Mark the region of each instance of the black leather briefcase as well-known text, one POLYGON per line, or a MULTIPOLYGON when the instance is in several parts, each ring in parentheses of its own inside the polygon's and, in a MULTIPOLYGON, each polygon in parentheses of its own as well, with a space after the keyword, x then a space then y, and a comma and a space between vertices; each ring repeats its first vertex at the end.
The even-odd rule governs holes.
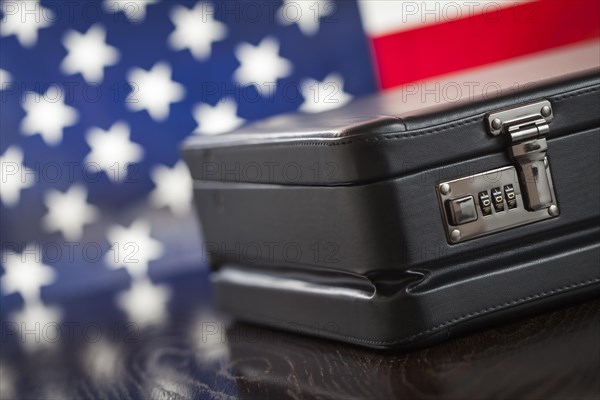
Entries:
POLYGON ((474 328, 598 295, 600 282, 600 99, 600 80, 597 73, 534 87, 518 95, 404 111, 401 94, 393 92, 357 100, 342 108, 316 115, 290 115, 256 123, 229 135, 192 137, 185 143, 183 152, 194 179, 195 200, 204 234, 203 250, 211 264, 214 290, 220 307, 239 319, 377 348, 411 348, 428 344, 474 328))

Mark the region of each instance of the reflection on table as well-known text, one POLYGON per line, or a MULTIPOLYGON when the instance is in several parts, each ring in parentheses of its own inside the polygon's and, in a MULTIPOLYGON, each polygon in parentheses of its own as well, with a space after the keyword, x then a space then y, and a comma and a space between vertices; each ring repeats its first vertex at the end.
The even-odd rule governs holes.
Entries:
POLYGON ((0 356, 0 398, 219 398, 295 398, 358 399, 371 398, 452 399, 490 398, 597 398, 600 394, 598 372, 600 368, 600 300, 561 309, 529 319, 518 321, 411 353, 378 352, 358 347, 232 321, 214 310, 206 272, 182 275, 163 284, 171 291, 171 298, 164 306, 165 313, 156 315, 152 310, 161 309, 150 291, 146 301, 140 301, 137 312, 126 314, 115 305, 114 295, 107 293, 73 299, 63 312, 70 317, 53 323, 51 311, 39 309, 34 316, 47 322, 23 330, 2 310, 2 346, 0 356))

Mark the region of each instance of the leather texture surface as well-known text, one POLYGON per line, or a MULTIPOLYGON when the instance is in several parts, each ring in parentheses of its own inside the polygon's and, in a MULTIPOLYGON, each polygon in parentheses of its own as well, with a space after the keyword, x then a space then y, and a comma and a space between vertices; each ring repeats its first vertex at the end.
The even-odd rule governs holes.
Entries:
POLYGON ((389 180, 354 186, 294 186, 196 182, 195 200, 204 231, 205 251, 211 254, 213 265, 228 263, 262 266, 325 268, 364 274, 390 269, 397 270, 430 263, 450 262, 454 258, 488 251, 505 246, 521 246, 565 231, 598 224, 600 217, 600 160, 598 156, 600 145, 600 129, 591 130, 549 140, 549 156, 557 198, 561 213, 558 217, 518 227, 451 246, 447 241, 435 189, 438 182, 512 164, 505 151, 389 180))
POLYGON ((359 110, 372 116, 348 125, 343 114, 355 118, 356 104, 316 118, 315 123, 331 117, 319 132, 306 121, 298 122, 298 133, 291 124, 280 134, 273 133, 280 122, 267 122, 268 131, 240 132, 239 138, 189 141, 184 153, 195 180, 195 201, 204 232, 204 252, 211 256, 215 291, 221 307, 241 319, 332 338, 372 347, 410 348, 425 345, 475 327, 567 302, 599 295, 600 276, 600 96, 600 80, 595 75, 532 90, 518 97, 491 100, 448 109, 418 110, 401 115, 381 116, 381 112, 394 107, 388 96, 365 100, 359 110), (485 115, 500 108, 546 98, 552 103, 554 119, 550 124, 548 154, 560 216, 452 245, 447 242, 436 193, 439 182, 512 165, 503 138, 490 136, 485 129, 485 115), (290 179, 293 170, 300 171, 299 179, 290 179), (345 128, 329 129, 337 124, 345 128), (276 167, 294 165, 292 169, 276 167))
POLYGON ((240 319, 376 348, 391 348, 410 349, 432 344, 464 332, 543 310, 562 304, 597 297, 600 293, 600 229, 596 227, 585 231, 578 231, 543 241, 529 247, 498 250, 476 258, 464 258, 452 264, 415 269, 396 273, 391 272, 381 273, 371 277, 368 284, 357 277, 354 285, 349 285, 350 277, 340 273, 338 283, 331 279, 319 282, 319 275, 316 271, 309 280, 292 271, 243 267, 227 265, 214 272, 212 278, 218 302, 222 308, 240 319))

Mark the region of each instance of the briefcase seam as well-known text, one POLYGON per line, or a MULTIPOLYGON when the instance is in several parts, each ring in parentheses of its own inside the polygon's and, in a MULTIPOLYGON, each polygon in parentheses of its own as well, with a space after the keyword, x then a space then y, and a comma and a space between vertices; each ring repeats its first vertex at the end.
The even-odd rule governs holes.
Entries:
POLYGON ((600 282, 600 277, 564 286, 554 289, 543 291, 517 299, 492 306, 473 312, 465 314, 459 317, 455 317, 424 331, 420 332, 399 340, 391 341, 381 341, 364 339, 348 336, 344 338, 354 341, 378 345, 396 345, 405 344, 412 341, 417 338, 439 330, 446 327, 470 318, 518 304, 550 295, 564 292, 576 288, 591 285, 600 282))
MULTIPOLYGON (((461 121, 452 123, 439 127, 427 129, 423 131, 416 131, 410 133, 406 132, 388 135, 372 136, 336 142, 315 142, 297 143, 294 145, 314 145, 337 146, 369 142, 373 143, 388 140, 400 140, 412 138, 440 132, 478 122, 480 122, 485 113, 482 113, 475 116, 467 118, 461 121)), ((568 98, 576 97, 595 92, 600 90, 600 87, 594 85, 594 87, 582 89, 569 93, 555 95, 548 97, 553 101, 560 102, 568 98)))
MULTIPOLYGON (((349 342, 361 343, 378 346, 394 346, 407 344, 422 336, 438 331, 444 328, 473 317, 479 316, 493 311, 497 311, 508 307, 524 303, 533 300, 564 292, 573 289, 593 285, 600 282, 600 277, 590 279, 553 289, 547 290, 492 306, 457 317, 452 318, 431 328, 400 339, 391 341, 381 340, 372 340, 360 338, 353 336, 349 336, 333 332, 329 333, 323 332, 323 336, 333 338, 344 339, 349 342)), ((299 329, 299 331, 311 332, 309 330, 299 329)), ((302 328, 301 324, 296 327, 302 328)))
POLYGON ((564 94, 556 95, 550 98, 558 102, 560 102, 568 98, 575 97, 585 94, 594 92, 600 90, 600 87, 590 87, 592 88, 587 88, 575 93, 568 93, 564 94))

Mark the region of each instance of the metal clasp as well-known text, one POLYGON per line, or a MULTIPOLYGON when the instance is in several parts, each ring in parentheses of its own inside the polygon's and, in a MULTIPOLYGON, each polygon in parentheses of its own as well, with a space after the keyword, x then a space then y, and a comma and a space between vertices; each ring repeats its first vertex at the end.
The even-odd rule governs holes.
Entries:
POLYGON ((552 107, 549 101, 544 100, 538 102, 502 110, 487 115, 487 123, 491 134, 495 136, 505 133, 509 138, 510 146, 508 150, 510 156, 516 164, 525 196, 527 210, 535 211, 552 206, 556 209, 549 163, 546 154, 548 149, 546 138, 549 132, 549 124, 554 118, 552 107))

